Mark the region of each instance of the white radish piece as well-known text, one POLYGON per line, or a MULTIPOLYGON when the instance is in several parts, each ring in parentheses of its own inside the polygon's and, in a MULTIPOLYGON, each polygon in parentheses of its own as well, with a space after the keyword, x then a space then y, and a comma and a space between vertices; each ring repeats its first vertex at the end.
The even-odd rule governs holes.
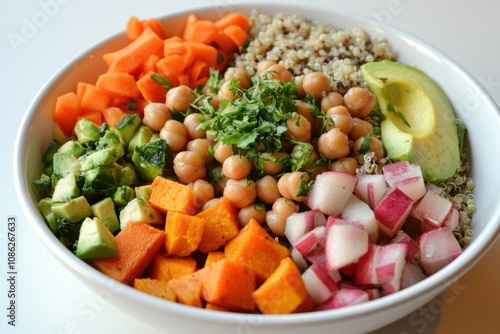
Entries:
POLYGON ((453 206, 445 219, 443 223, 443 225, 452 231, 456 230, 458 227, 459 223, 460 215, 459 211, 455 208, 455 203, 453 203, 453 206))
POLYGON ((339 215, 340 218, 345 220, 352 224, 360 227, 368 233, 369 237, 369 241, 374 243, 377 242, 379 233, 379 228, 377 220, 373 211, 366 203, 353 194, 350 197, 339 215))
POLYGON ((354 192, 360 199, 366 203, 373 209, 383 197, 387 190, 387 183, 383 174, 363 174, 357 176, 358 180, 355 187, 354 192))
POLYGON ((407 262, 411 262, 415 260, 420 254, 420 248, 417 242, 406 233, 403 231, 399 231, 397 235, 391 240, 391 243, 402 243, 407 245, 406 260, 407 262))
POLYGON ((316 250, 323 247, 323 238, 325 233, 326 227, 324 226, 319 226, 306 233, 293 244, 293 246, 302 256, 307 258, 308 255, 315 253, 316 250))
POLYGON ((415 201, 417 201, 425 195, 426 189, 424 180, 420 166, 416 164, 411 164, 406 161, 401 161, 385 165, 382 167, 383 173, 390 188, 391 187, 398 188, 415 201))
POLYGON ((302 278, 304 282, 306 289, 316 305, 320 304, 332 296, 338 289, 337 285, 333 278, 329 274, 325 268, 318 264, 313 264, 302 274, 302 278))
POLYGON ((420 200, 416 206, 411 212, 412 216, 418 219, 427 225, 431 229, 437 228, 442 226, 446 218, 452 209, 453 205, 451 201, 443 197, 438 195, 432 191, 427 191, 424 197, 420 200))
POLYGON ((326 226, 326 218, 321 212, 309 210, 309 211, 294 213, 287 218, 285 228, 284 235, 292 245, 301 237, 306 233, 318 226, 326 226))
POLYGON ((317 176, 314 183, 307 196, 306 204, 313 210, 317 210, 329 216, 337 216, 342 210, 345 204, 353 192, 358 179, 354 176, 347 173, 331 171, 321 173, 317 176))
POLYGON ((382 233, 389 237, 393 237, 401 228, 410 213, 413 203, 413 199, 408 196, 398 188, 393 188, 377 205, 374 209, 375 216, 378 221, 380 230, 382 233))
POLYGON ((441 227, 441 228, 430 230, 422 234, 419 239, 420 252, 421 256, 420 263, 425 273, 430 276, 446 266, 459 256, 463 251, 453 233, 446 227, 441 227))
POLYGON ((354 288, 341 288, 331 297, 317 307, 316 310, 327 310, 340 308, 344 307, 358 304, 369 301, 369 296, 367 292, 363 290, 354 288))
POLYGON ((401 277, 400 284, 401 289, 404 289, 421 281, 427 277, 427 276, 419 265, 411 263, 406 263, 401 277))

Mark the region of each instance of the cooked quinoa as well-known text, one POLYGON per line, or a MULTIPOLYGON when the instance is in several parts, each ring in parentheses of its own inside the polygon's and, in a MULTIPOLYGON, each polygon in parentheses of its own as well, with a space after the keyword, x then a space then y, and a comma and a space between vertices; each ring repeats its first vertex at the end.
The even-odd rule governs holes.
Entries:
POLYGON ((382 38, 371 38, 359 27, 344 30, 336 29, 329 25, 315 21, 304 19, 297 15, 291 15, 279 14, 272 16, 253 10, 249 17, 250 29, 248 46, 234 60, 235 66, 245 68, 250 75, 255 74, 258 62, 265 60, 270 60, 284 66, 295 76, 320 71, 331 77, 332 89, 342 94, 351 86, 364 86, 360 70, 360 66, 365 63, 386 59, 395 60, 396 56, 390 49, 388 43, 382 38))

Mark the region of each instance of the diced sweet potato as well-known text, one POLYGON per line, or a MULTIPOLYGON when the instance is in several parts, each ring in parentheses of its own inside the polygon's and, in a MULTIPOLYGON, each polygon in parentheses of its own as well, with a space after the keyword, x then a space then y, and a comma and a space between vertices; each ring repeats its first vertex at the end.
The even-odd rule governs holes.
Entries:
POLYGON ((168 287, 175 293, 177 302, 187 305, 201 308, 202 306, 203 308, 201 296, 202 285, 201 281, 199 277, 199 270, 197 272, 187 275, 172 279, 167 282, 168 287))
POLYGON ((171 301, 175 302, 176 298, 175 293, 168 287, 167 282, 159 280, 147 278, 134 279, 134 288, 151 295, 171 301))
POLYGON ((204 223, 204 219, 194 216, 187 215, 179 212, 169 212, 166 217, 165 230, 166 234, 165 245, 166 254, 180 256, 187 256, 196 250, 203 236, 204 223))
POLYGON ((197 271, 197 263, 195 259, 191 257, 168 257, 160 253, 158 253, 154 258, 147 270, 147 275, 149 278, 167 281, 173 278, 177 278, 186 275, 191 274, 197 271))
POLYGON ((208 266, 218 261, 226 258, 226 256, 224 252, 220 251, 212 251, 214 252, 209 252, 207 255, 204 266, 208 266))
POLYGON ((151 185, 152 189, 149 202, 153 207, 165 214, 169 212, 179 212, 190 215, 195 213, 197 206, 197 204, 193 190, 188 186, 159 176, 154 179, 151 185))

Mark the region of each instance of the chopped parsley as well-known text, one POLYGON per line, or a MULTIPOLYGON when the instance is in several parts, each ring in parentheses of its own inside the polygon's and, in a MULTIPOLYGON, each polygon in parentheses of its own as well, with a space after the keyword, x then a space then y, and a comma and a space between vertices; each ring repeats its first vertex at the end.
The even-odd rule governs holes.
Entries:
POLYGON ((171 88, 170 84, 170 80, 168 78, 155 73, 152 73, 151 75, 151 79, 156 83, 164 86, 167 90, 171 88))
POLYGON ((388 111, 393 113, 399 117, 410 129, 412 127, 406 119, 403 113, 399 111, 397 111, 395 107, 392 103, 388 103, 386 108, 387 110, 388 111))
POLYGON ((362 142, 358 151, 359 153, 363 154, 367 153, 370 149, 371 144, 371 140, 373 133, 373 129, 371 129, 369 133, 365 136, 362 142))

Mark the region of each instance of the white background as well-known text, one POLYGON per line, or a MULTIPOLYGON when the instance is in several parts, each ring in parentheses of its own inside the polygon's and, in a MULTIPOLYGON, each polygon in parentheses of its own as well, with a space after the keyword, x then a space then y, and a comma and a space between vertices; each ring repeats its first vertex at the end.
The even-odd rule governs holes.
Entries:
MULTIPOLYGON (((177 10, 191 8, 199 4, 212 4, 216 6, 233 6, 244 1, 237 0, 183 1, 159 0, 123 1, 85 0, 25 0, 21 1, 4 1, 0 16, 0 75, 1 155, 0 250, 0 333, 124 333, 161 333, 140 320, 140 314, 125 314, 110 300, 87 288, 52 257, 31 229, 18 204, 12 180, 12 159, 15 136, 21 120, 31 101, 42 86, 60 67, 96 43, 124 29, 128 18, 133 15, 143 18, 161 16, 177 10), (17 216, 17 310, 16 327, 7 325, 7 262, 6 227, 7 217, 17 216)), ((388 23, 420 38, 448 55, 478 80, 491 95, 500 106, 500 40, 500 2, 493 0, 459 1, 443 0, 380 0, 322 1, 306 0, 364 15, 378 22, 388 23)), ((444 294, 414 313, 377 333, 499 333, 500 279, 500 241, 482 261, 444 294)), ((162 333, 169 333, 166 327, 162 333)), ((296 1, 287 0, 284 4, 296 1)))

